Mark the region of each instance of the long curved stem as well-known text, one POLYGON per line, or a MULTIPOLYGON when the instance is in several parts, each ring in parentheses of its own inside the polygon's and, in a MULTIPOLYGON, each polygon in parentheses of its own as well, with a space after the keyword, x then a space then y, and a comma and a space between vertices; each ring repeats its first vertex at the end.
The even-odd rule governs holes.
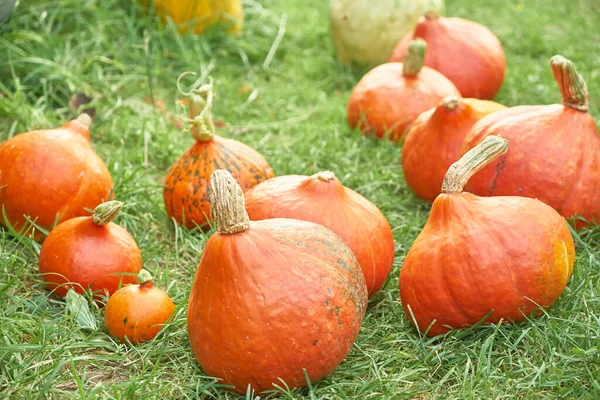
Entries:
POLYGON ((576 69, 574 65, 571 61, 560 55, 557 55, 551 58, 551 66, 554 77, 559 87, 562 96, 562 100, 564 105, 583 112, 588 112, 589 108, 589 95, 586 83, 576 69))
POLYGON ((463 155, 458 161, 451 165, 444 178, 442 189, 442 193, 455 194, 462 193, 464 187, 471 177, 480 170, 491 163, 502 154, 506 153, 508 146, 508 141, 498 136, 488 136, 478 145, 463 155))

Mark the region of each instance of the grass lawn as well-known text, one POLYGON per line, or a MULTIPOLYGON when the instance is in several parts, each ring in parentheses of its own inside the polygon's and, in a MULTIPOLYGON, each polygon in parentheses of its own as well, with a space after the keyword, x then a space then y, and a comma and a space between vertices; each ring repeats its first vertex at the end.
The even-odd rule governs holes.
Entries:
MULTIPOLYGON (((143 99, 162 99, 170 113, 186 112, 177 102, 176 77, 185 70, 212 75, 215 85, 214 117, 228 126, 218 132, 258 148, 278 174, 311 174, 324 169, 334 170, 343 183, 363 194, 381 208, 393 227, 396 244, 395 266, 384 289, 371 300, 359 337, 348 357, 329 377, 313 385, 312 390, 283 391, 285 399, 401 399, 600 398, 600 227, 587 228, 576 237, 578 261, 565 293, 546 315, 518 326, 486 326, 448 333, 444 339, 424 339, 412 328, 399 303, 398 276, 406 252, 426 221, 430 205, 415 198, 402 178, 399 148, 391 143, 364 138, 347 128, 344 109, 351 90, 364 71, 339 65, 330 40, 327 0, 246 0, 244 36, 235 40, 215 30, 203 36, 179 36, 172 27, 163 28, 155 18, 141 15, 133 0, 22 0, 14 17, 0 32, 0 140, 36 128, 57 126, 75 115, 67 108, 71 93, 82 91, 93 97, 97 113, 92 129, 93 144, 113 175, 119 199, 128 203, 117 221, 137 238, 146 267, 177 304, 176 319, 151 343, 132 348, 111 339, 100 322, 98 332, 83 331, 64 309, 64 303, 46 292, 36 271, 40 245, 0 233, 0 398, 23 399, 58 398, 209 398, 232 399, 239 397, 223 390, 215 380, 205 376, 194 360, 187 341, 186 310, 191 284, 207 236, 173 228, 164 211, 161 184, 168 168, 193 141, 143 99), (271 46, 284 27, 286 32, 278 48, 271 46)), ((447 15, 465 17, 485 24, 500 37, 507 55, 508 69, 505 83, 496 100, 506 105, 560 103, 560 96, 549 67, 549 57, 559 53, 575 61, 591 92, 591 113, 600 120, 600 4, 595 0, 447 0, 447 15)), ((98 321, 102 322, 102 310, 93 309, 98 321)), ((194 77, 185 77, 184 85, 192 84, 194 77)))

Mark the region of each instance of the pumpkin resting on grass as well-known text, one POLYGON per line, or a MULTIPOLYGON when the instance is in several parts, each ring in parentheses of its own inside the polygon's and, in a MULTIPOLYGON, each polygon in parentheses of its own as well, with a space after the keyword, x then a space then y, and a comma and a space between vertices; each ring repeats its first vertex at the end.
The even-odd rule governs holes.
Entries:
POLYGON ((507 141, 495 136, 489 136, 479 145, 467 153, 457 162, 451 166, 444 180, 442 192, 433 203, 428 221, 407 254, 400 275, 400 289, 402 304, 409 319, 430 336, 438 335, 453 329, 463 328, 477 323, 487 316, 484 323, 520 322, 540 307, 549 308, 562 293, 571 274, 575 259, 574 243, 567 223, 555 210, 538 200, 522 197, 482 197, 462 192, 462 188, 472 175, 507 150, 507 141))
POLYGON ((428 12, 419 21, 413 32, 405 36, 395 48, 389 62, 402 62, 407 54, 409 43, 413 40, 419 38, 427 42, 429 50, 425 58, 424 65, 441 73, 453 83, 464 97, 483 99, 492 99, 502 86, 505 77, 506 63, 504 51, 498 38, 485 26, 472 21, 460 18, 445 18, 434 12, 428 12))
POLYGON ((132 344, 139 344, 150 340, 156 336, 164 323, 166 323, 173 313, 175 306, 170 297, 162 290, 153 286, 152 277, 148 271, 142 269, 138 275, 137 280, 138 284, 122 287, 111 296, 107 302, 104 314, 105 323, 110 335, 124 342, 126 336, 132 344))
POLYGON ((244 191, 267 179, 274 176, 272 169, 260 154, 248 146, 238 141, 221 137, 216 135, 212 117, 212 108, 213 88, 211 82, 193 91, 191 95, 190 110, 191 125, 190 130, 196 142, 175 163, 171 168, 166 178, 163 194, 167 214, 179 224, 191 229, 197 226, 203 228, 207 227, 210 205, 206 196, 210 176, 216 169, 224 169, 231 172, 244 191))
MULTIPOLYGON (((562 95, 563 104, 512 107, 487 116, 474 125, 464 144, 465 151, 473 147, 490 135, 500 135, 510 141, 510 148, 506 155, 498 159, 471 179, 466 186, 467 191, 483 196, 513 195, 536 198, 551 206, 567 219, 579 214, 588 221, 600 222, 600 139, 594 119, 588 112, 588 93, 586 83, 577 72, 572 62, 561 56, 551 58, 551 67, 562 95)), ((586 224, 578 219, 574 225, 579 229, 586 224)))
POLYGON ((33 234, 34 240, 42 240, 45 235, 38 230, 33 231, 27 220, 26 215, 40 227, 50 231, 55 225, 74 217, 88 215, 87 209, 92 209, 101 203, 110 199, 113 183, 109 171, 90 145, 90 127, 92 120, 87 114, 82 114, 77 118, 56 129, 40 130, 20 134, 0 144, 0 207, 3 211, 7 220, 0 216, 0 223, 11 226, 16 232, 25 235, 33 234))
POLYGON ((80 294, 89 288, 94 292, 113 294, 121 284, 135 283, 135 277, 130 274, 136 274, 142 269, 142 260, 140 251, 134 239, 125 229, 111 221, 118 215, 123 203, 116 201, 110 201, 97 207, 92 216, 74 218, 64 222, 52 230, 42 245, 39 262, 40 272, 48 286, 57 296, 65 297, 68 289, 72 288, 80 294))
POLYGON ((236 392, 244 394, 249 386, 258 393, 271 389, 283 380, 290 388, 307 386, 304 369, 310 381, 314 382, 329 374, 346 356, 357 337, 367 304, 367 291, 364 278, 357 260, 345 243, 329 229, 313 223, 290 219, 271 219, 259 221, 249 221, 241 188, 227 171, 218 170, 212 174, 209 191, 212 215, 218 231, 211 236, 205 247, 193 284, 188 306, 188 327, 191 349, 206 374, 220 378, 236 392))
POLYGON ((374 135, 380 139, 385 138, 388 133, 391 141, 400 140, 407 126, 423 112, 435 107, 445 96, 461 96, 457 88, 445 77, 440 73, 428 67, 423 67, 423 62, 425 55, 426 43, 419 39, 411 42, 408 55, 403 63, 387 63, 376 67, 363 76, 352 92, 347 107, 347 120, 351 128, 359 128, 364 135, 374 135))
POLYGON ((460 158, 465 137, 476 122, 483 117, 506 107, 495 102, 475 99, 468 99, 451 96, 445 98, 438 106, 420 115, 407 129, 402 147, 402 166, 406 182, 421 199, 433 201, 440 191, 444 176, 451 165, 460 158))
POLYGON ((392 267, 394 259, 394 241, 391 228, 386 218, 376 206, 357 192, 343 186, 332 172, 326 171, 310 176, 283 176, 270 179, 258 185, 246 193, 246 209, 251 220, 259 220, 273 218, 292 218, 317 223, 330 229, 346 242, 357 258, 365 277, 370 297, 380 290, 392 267))

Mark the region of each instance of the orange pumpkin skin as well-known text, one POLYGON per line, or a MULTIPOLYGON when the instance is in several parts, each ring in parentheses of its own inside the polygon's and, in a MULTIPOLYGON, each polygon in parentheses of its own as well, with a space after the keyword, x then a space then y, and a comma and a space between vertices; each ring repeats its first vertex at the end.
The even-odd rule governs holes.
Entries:
POLYGON ((217 170, 211 178, 209 194, 211 201, 211 210, 217 229, 207 242, 193 284, 188 306, 188 330, 191 348, 205 374, 219 378, 236 393, 245 393, 249 385, 257 393, 272 389, 283 380, 291 388, 307 386, 304 370, 312 383, 327 375, 344 359, 357 337, 367 304, 367 289, 359 264, 349 248, 336 234, 321 225, 292 219, 274 219, 250 221, 246 212, 241 188, 227 171, 217 170))
MULTIPOLYGON (((570 61, 558 56, 552 58, 552 67, 563 97, 563 104, 513 107, 488 116, 479 121, 465 139, 464 150, 468 150, 491 134, 499 135, 509 140, 511 145, 506 155, 484 169, 469 181, 465 189, 480 196, 513 195, 537 198, 555 209, 567 219, 579 214, 588 221, 600 222, 600 139, 596 125, 592 117, 587 111, 588 94, 583 80, 570 61)), ((579 229, 586 224, 578 219, 575 225, 579 229)))
POLYGON ((484 323, 497 323, 502 319, 507 322, 521 322, 539 307, 549 308, 563 291, 573 269, 575 253, 572 237, 565 221, 550 207, 535 199, 505 196, 484 198, 468 193, 442 194, 435 199, 428 222, 410 249, 401 270, 400 287, 402 304, 409 319, 414 316, 420 330, 424 331, 436 320, 427 335, 434 336, 450 331, 448 327, 460 328, 475 324, 494 310, 484 323))
MULTIPOLYGON (((28 224, 26 215, 41 227, 50 230, 56 223, 60 223, 74 217, 88 215, 87 209, 92 209, 102 202, 110 199, 113 183, 109 171, 90 145, 89 118, 81 116, 56 129, 32 131, 20 134, 0 144, 0 206, 3 207, 9 223, 16 232, 26 235, 32 234, 32 227, 24 229, 28 224)), ((35 240, 42 240, 45 234, 36 229, 33 235, 35 240)), ((0 218, 0 222, 5 226, 4 218, 0 218)))
POLYGON ((444 176, 451 164, 458 160, 463 153, 462 149, 464 140, 472 127, 479 119, 492 113, 507 108, 503 105, 490 101, 449 97, 443 100, 438 106, 420 115, 410 126, 406 132, 402 148, 402 165, 406 182, 421 199, 432 201, 439 195, 444 176))
POLYGON ((92 221, 92 217, 78 217, 66 221, 57 226, 48 236, 43 243, 40 254, 39 269, 49 289, 59 297, 65 297, 68 289, 72 288, 80 294, 89 287, 92 291, 115 293, 121 284, 135 283, 135 276, 123 275, 123 273, 130 273, 137 274, 142 268, 142 259, 140 251, 135 241, 125 229, 111 222, 101 227, 92 221))
POLYGON ((229 170, 244 190, 248 190, 263 181, 273 177, 274 173, 268 164, 260 154, 250 147, 233 139, 228 139, 215 135, 210 141, 198 141, 180 157, 172 167, 165 180, 164 195, 165 207, 170 218, 175 219, 177 223, 190 229, 196 226, 206 227, 208 223, 207 217, 211 208, 206 196, 209 178, 216 169, 229 170))
POLYGON ((364 135, 374 135, 381 140, 389 130, 389 140, 399 141, 408 125, 423 112, 435 107, 445 96, 461 96, 460 92, 448 79, 438 72, 427 67, 423 67, 417 76, 403 76, 403 63, 387 63, 376 67, 366 74, 359 82, 351 94, 347 108, 347 120, 351 128, 360 128, 364 135))
POLYGON ((363 277, 354 255, 336 235, 322 226, 308 222, 286 219, 271 219, 250 223, 250 228, 242 234, 230 235, 215 234, 209 239, 196 274, 189 302, 188 329, 192 350, 206 374, 224 379, 224 383, 233 385, 236 392, 244 394, 249 383, 257 393, 270 389, 282 379, 291 387, 305 387, 306 382, 303 372, 304 367, 312 383, 329 374, 347 355, 358 334, 367 303, 367 292, 363 277))
POLYGON ((409 250, 400 273, 400 291, 403 308, 412 323, 429 336, 443 334, 450 330, 468 327, 485 319, 484 323, 521 322, 535 310, 539 314, 539 308, 549 308, 562 293, 572 272, 575 259, 574 243, 565 220, 551 207, 535 199, 514 196, 480 197, 461 190, 470 177, 506 151, 508 141, 491 135, 450 167, 444 181, 441 194, 434 200, 427 223, 409 250))
POLYGON ((506 67, 505 55, 500 41, 487 27, 469 20, 458 18, 448 18, 432 15, 421 18, 414 31, 401 40, 393 52, 389 62, 402 62, 407 52, 409 42, 417 37, 426 41, 430 50, 425 57, 425 65, 440 72, 452 82, 464 97, 483 99, 492 99, 502 86, 504 80, 506 67))
POLYGON ((175 305, 169 296, 162 290, 153 286, 151 282, 125 286, 116 291, 109 299, 106 305, 104 316, 105 324, 111 336, 125 342, 125 336, 133 344, 144 343, 154 338, 173 314, 175 305))
POLYGON ((342 238, 356 256, 366 280, 369 297, 381 289, 392 267, 394 259, 394 241, 391 228, 386 218, 375 205, 358 193, 344 186, 332 173, 324 172, 310 176, 283 176, 270 179, 258 185, 246 193, 246 209, 251 220, 260 220, 274 218, 292 218, 316 223, 325 226, 342 238))

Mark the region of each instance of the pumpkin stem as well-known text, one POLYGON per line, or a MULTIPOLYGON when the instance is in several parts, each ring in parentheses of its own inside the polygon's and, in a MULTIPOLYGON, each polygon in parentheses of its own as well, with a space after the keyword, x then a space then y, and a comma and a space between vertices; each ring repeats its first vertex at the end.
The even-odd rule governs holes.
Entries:
POLYGON ((451 111, 455 110, 458 106, 459 105, 459 101, 458 97, 454 96, 448 96, 442 100, 444 106, 447 111, 451 111))
POLYGON ((589 95, 586 83, 576 69, 574 65, 571 61, 560 55, 555 55, 550 62, 554 77, 559 87, 562 96, 562 100, 564 105, 583 112, 588 112, 589 108, 589 95))
POLYGON ((242 189, 228 170, 216 170, 211 174, 208 192, 208 199, 211 206, 210 213, 216 224, 217 230, 222 234, 234 234, 243 232, 248 229, 250 220, 245 208, 245 201, 242 189))
POLYGON ((89 128, 91 126, 92 122, 92 118, 88 114, 84 112, 84 113, 79 114, 77 118, 75 119, 79 122, 89 128))
POLYGON ((403 64, 403 75, 407 77, 413 77, 417 75, 423 67, 427 45, 425 41, 421 39, 415 39, 410 42, 407 53, 404 59, 403 64))
POLYGON ((152 276, 149 271, 145 270, 146 269, 141 269, 136 278, 136 280, 140 286, 148 286, 152 284, 153 277, 152 276))
POLYGON ((316 174, 316 176, 320 181, 327 182, 331 181, 335 179, 335 174, 331 171, 321 171, 316 174))
POLYGON ((215 134, 215 128, 212 115, 213 95, 213 82, 212 78, 209 78, 209 82, 193 90, 189 93, 190 99, 190 109, 189 113, 190 119, 190 125, 189 130, 194 138, 195 140, 204 142, 212 140, 215 134))
POLYGON ((440 13, 438 11, 434 10, 430 10, 426 12, 425 11, 424 17, 428 20, 435 20, 439 18, 440 17, 440 13))
POLYGON ((470 150, 466 153, 456 162, 451 165, 444 178, 442 189, 442 193, 455 194, 462 193, 464 186, 473 175, 492 162, 498 157, 506 152, 508 148, 508 141, 498 136, 487 136, 481 143, 470 150))
POLYGON ((109 223, 118 215, 124 204, 124 203, 119 201, 113 200, 101 204, 96 207, 93 212, 92 216, 92 220, 94 224, 101 226, 107 225, 109 223))

